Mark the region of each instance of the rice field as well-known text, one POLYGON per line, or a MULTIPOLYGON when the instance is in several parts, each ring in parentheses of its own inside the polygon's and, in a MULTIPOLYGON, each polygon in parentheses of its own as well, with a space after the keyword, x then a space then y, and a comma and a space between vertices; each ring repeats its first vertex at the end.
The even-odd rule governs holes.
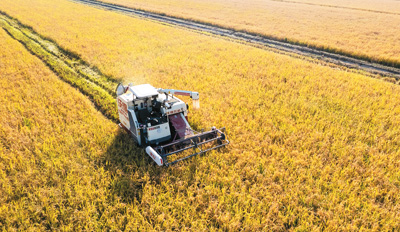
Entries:
POLYGON ((102 1, 169 15, 254 33, 284 41, 319 48, 325 50, 374 61, 399 67, 400 61, 400 6, 399 1, 386 0, 380 1, 376 0, 356 1, 342 0, 338 1, 328 0, 243 0, 171 0, 167 1, 159 0, 102 0, 102 1))
POLYGON ((82 94, 80 81, 73 89, 57 71, 57 63, 49 64, 39 55, 40 47, 25 47, 10 37, 4 30, 0 29, 0 102, 0 206, 0 228, 6 230, 192 230, 299 231, 322 230, 399 230, 400 174, 399 148, 400 134, 400 86, 365 75, 331 68, 320 64, 193 32, 100 10, 63 0, 34 0, 23 4, 16 1, 3 1, 0 9, 77 56, 109 77, 136 84, 149 83, 157 87, 191 90, 200 92, 202 109, 189 113, 190 124, 195 128, 226 126, 231 143, 226 149, 209 153, 167 168, 157 167, 112 120, 104 117, 86 95, 82 94))

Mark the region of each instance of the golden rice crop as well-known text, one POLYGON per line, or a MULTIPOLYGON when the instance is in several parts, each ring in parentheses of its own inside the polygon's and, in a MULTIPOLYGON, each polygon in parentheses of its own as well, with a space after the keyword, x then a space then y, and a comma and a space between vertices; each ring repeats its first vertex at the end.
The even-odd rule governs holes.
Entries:
MULTIPOLYGON (((91 120, 92 116, 79 118, 74 128, 86 127, 78 132, 56 129, 54 133, 66 132, 55 139, 48 146, 54 150, 69 146, 61 144, 72 133, 79 143, 74 147, 71 137, 69 145, 75 149, 85 148, 84 155, 73 156, 61 151, 61 157, 67 156, 74 168, 61 168, 52 164, 59 154, 42 158, 49 168, 41 169, 40 162, 35 167, 47 176, 59 179, 56 185, 46 179, 45 186, 55 192, 41 208, 31 198, 40 187, 29 187, 29 182, 17 183, 24 194, 2 201, 10 205, 17 205, 18 209, 1 215, 0 224, 12 227, 36 225, 45 228, 71 228, 74 224, 90 230, 98 229, 209 230, 361 230, 400 230, 399 202, 400 174, 399 148, 400 134, 400 86, 358 74, 334 69, 314 63, 235 43, 84 6, 65 1, 36 0, 22 5, 6 2, 0 8, 76 54, 108 75, 138 84, 148 82, 157 87, 183 89, 199 91, 202 103, 200 110, 191 112, 189 118, 193 127, 226 126, 231 143, 227 149, 191 159, 168 168, 157 168, 125 135, 107 131, 109 122, 91 120), (63 179, 63 170, 75 170, 67 180, 63 179), (76 184, 79 191, 72 191, 76 184)), ((73 110, 58 118, 62 121, 80 114, 73 110)), ((29 178, 42 187, 41 174, 29 178)), ((8 181, 14 177, 3 171, 1 180, 8 181)), ((38 98, 38 102, 45 105, 50 101, 38 98)), ((18 169, 14 175, 29 175, 18 169)), ((12 55, 4 56, 0 59, 12 60, 12 55)), ((2 171, 8 163, 2 160, 2 171)), ((74 105, 82 100, 71 99, 74 105)), ((18 59, 11 65, 18 67, 18 59)), ((26 140, 15 139, 19 144, 26 140)))
POLYGON ((201 1, 191 0, 102 0, 102 1, 174 16, 209 23, 260 34, 279 39, 318 48, 385 63, 391 65, 400 66, 400 33, 400 4, 395 1, 386 0, 382 1, 371 0, 365 1, 346 1, 296 0, 205 0, 201 1))
POLYGON ((114 205, 106 205, 107 193, 111 176, 103 166, 94 166, 92 161, 100 159, 107 150, 117 133, 115 125, 94 109, 92 103, 77 91, 61 81, 38 59, 30 54, 21 45, 6 34, 4 30, 0 30, 0 157, 0 228, 5 231, 35 229, 40 231, 57 228, 64 230, 97 228, 99 224, 99 218, 94 216, 99 213, 99 206, 103 206, 105 210, 124 208, 116 201, 114 205))
MULTIPOLYGON (((52 49, 45 49, 43 46, 46 42, 46 40, 35 34, 30 32, 29 27, 20 27, 19 23, 5 15, 0 15, 0 25, 14 38, 22 43, 27 49, 38 57, 43 61, 56 73, 64 80, 70 84, 79 88, 79 90, 89 96, 96 106, 101 112, 112 120, 117 121, 118 119, 115 100, 113 96, 116 84, 116 81, 109 81, 108 78, 103 75, 96 75, 94 76, 87 72, 83 72, 81 66, 72 65, 71 63, 85 63, 68 58, 68 52, 62 52, 62 49, 57 49, 58 53, 56 55, 56 48, 58 47, 51 45, 52 49)), ((50 40, 46 43, 52 44, 50 40)), ((82 65, 85 67, 90 68, 84 65, 82 65)))

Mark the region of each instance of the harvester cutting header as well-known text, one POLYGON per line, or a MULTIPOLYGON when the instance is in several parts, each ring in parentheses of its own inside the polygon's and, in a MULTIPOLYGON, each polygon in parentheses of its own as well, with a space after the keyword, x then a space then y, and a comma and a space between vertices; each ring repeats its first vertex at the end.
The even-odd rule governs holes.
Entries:
POLYGON ((214 127, 209 131, 196 132, 190 126, 188 122, 188 105, 174 95, 180 95, 192 97, 194 108, 200 108, 198 92, 156 88, 148 84, 134 86, 130 83, 127 87, 120 83, 116 90, 120 127, 124 129, 132 136, 139 146, 146 147, 146 152, 159 166, 166 165, 166 166, 202 153, 225 146, 229 144, 225 132, 225 128, 218 129, 214 127), (169 161, 173 155, 178 158, 173 161, 169 161))

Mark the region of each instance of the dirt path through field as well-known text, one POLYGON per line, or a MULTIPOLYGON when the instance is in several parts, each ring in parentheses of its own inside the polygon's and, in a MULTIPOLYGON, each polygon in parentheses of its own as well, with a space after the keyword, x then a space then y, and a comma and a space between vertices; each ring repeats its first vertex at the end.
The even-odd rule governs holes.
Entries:
POLYGON ((139 17, 145 19, 175 26, 181 27, 205 34, 209 34, 222 37, 239 42, 255 46, 260 46, 273 49, 280 52, 299 55, 309 57, 348 68, 362 70, 374 74, 395 78, 396 80, 400 80, 400 69, 382 64, 361 59, 362 58, 352 57, 345 54, 340 54, 300 45, 278 40, 255 34, 235 30, 205 23, 192 21, 164 15, 126 7, 103 2, 90 0, 71 0, 71 1, 84 4, 98 8, 112 11, 135 17, 139 17))

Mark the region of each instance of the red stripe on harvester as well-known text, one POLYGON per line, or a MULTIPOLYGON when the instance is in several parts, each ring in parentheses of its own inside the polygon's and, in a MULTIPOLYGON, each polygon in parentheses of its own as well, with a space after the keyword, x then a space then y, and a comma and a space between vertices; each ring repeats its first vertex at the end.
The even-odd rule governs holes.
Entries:
POLYGON ((189 96, 190 96, 190 93, 178 92, 173 93, 176 95, 189 96))

